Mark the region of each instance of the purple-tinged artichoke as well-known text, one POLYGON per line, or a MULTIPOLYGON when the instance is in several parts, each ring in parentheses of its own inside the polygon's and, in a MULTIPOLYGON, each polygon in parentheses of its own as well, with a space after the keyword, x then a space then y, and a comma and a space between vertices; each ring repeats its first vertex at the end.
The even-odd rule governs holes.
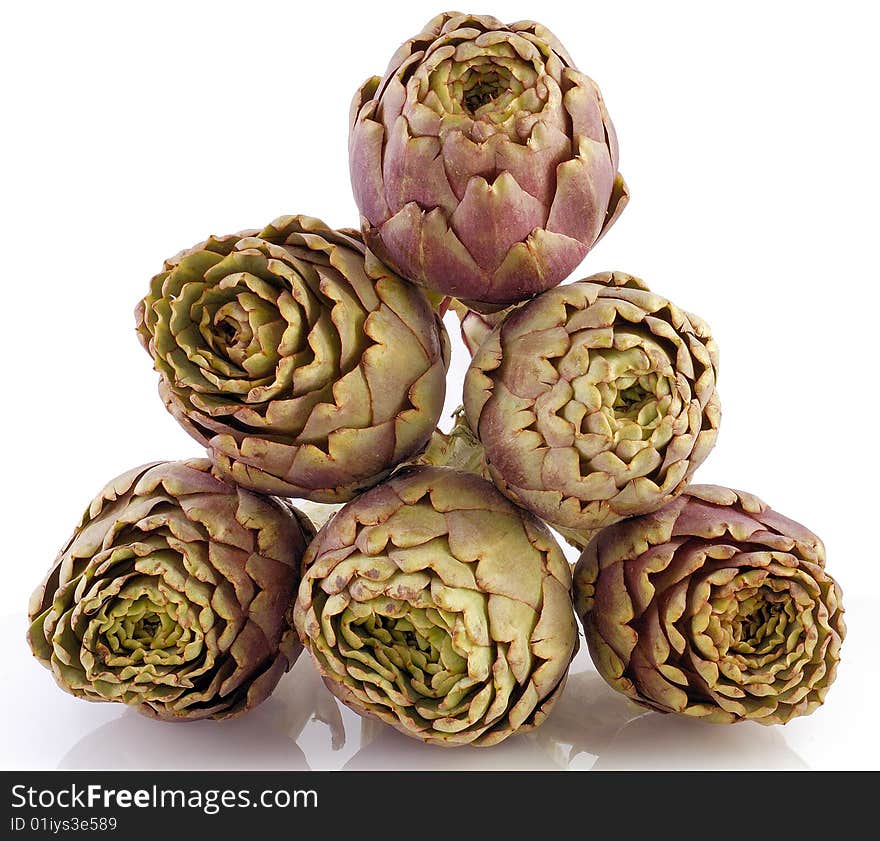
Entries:
POLYGON ((350 126, 350 165, 353 188, 368 246, 400 274, 439 293, 495 308, 516 302, 556 285, 571 273, 621 212, 629 196, 618 169, 618 150, 615 132, 596 83, 576 69, 564 47, 548 29, 529 20, 507 26, 494 18, 448 12, 433 19, 420 34, 404 43, 393 57, 384 78, 371 77, 353 97, 350 126))
POLYGON ((502 497, 486 479, 450 468, 408 467, 342 508, 320 531, 306 553, 303 578, 293 612, 295 627, 332 693, 358 713, 380 719, 407 735, 438 745, 490 745, 541 723, 561 690, 577 645, 577 628, 571 604, 569 567, 557 543, 543 524, 502 497))
POLYGON ((314 532, 310 523, 284 500, 258 495, 214 478, 207 458, 178 462, 157 462, 134 469, 111 481, 93 501, 30 602, 29 642, 34 654, 66 692, 87 700, 121 702, 150 717, 168 720, 223 719, 242 714, 266 699, 303 649, 285 616, 299 583, 301 559, 314 532))
POLYGON ((819 538, 804 527, 784 517, 750 494, 715 486, 694 485, 662 510, 622 522, 601 531, 585 549, 574 571, 575 603, 596 668, 609 685, 641 704, 663 712, 675 712, 722 724, 749 719, 765 724, 785 723, 796 716, 809 714, 822 704, 835 675, 845 630, 840 588, 825 570, 825 550, 819 538))
POLYGON ((719 402, 715 388, 719 352, 706 324, 649 290, 638 278, 619 272, 601 274, 548 291, 512 310, 478 346, 464 382, 464 405, 468 423, 485 449, 485 457, 492 479, 506 495, 583 545, 592 530, 662 507, 682 491, 714 445, 720 420, 719 402))
POLYGON ((343 502, 387 476, 394 467, 420 451, 429 440, 442 410, 449 354, 448 337, 421 290, 391 273, 365 248, 357 232, 332 230, 318 220, 302 216, 285 216, 263 229, 208 240, 168 260, 136 311, 138 334, 160 374, 160 393, 169 411, 194 438, 207 447, 217 472, 238 484, 262 492, 326 502, 343 502))

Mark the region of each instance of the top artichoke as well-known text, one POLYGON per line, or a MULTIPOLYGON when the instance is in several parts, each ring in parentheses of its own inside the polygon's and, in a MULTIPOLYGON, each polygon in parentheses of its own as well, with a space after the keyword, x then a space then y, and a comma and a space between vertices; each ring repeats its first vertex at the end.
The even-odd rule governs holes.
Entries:
POLYGON ((217 472, 240 485, 257 491, 324 502, 342 502, 386 477, 392 468, 421 450, 430 438, 443 407, 449 339, 422 292, 390 272, 365 248, 357 232, 332 230, 317 219, 286 215, 263 229, 208 240, 168 260, 136 312, 138 334, 161 376, 160 392, 169 410, 192 436, 208 447, 217 472))
POLYGON ((496 307, 517 302, 556 285, 569 275, 622 211, 629 193, 618 171, 617 137, 595 82, 575 69, 563 45, 544 27, 528 20, 507 26, 492 17, 447 13, 433 18, 422 33, 404 43, 392 59, 384 78, 371 77, 355 95, 351 111, 350 162, 353 187, 367 243, 382 259, 410 279, 443 294, 496 307))

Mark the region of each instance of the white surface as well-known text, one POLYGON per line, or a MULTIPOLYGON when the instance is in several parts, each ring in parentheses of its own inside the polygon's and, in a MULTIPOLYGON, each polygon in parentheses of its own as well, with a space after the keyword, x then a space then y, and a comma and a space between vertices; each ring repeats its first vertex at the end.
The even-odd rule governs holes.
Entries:
MULTIPOLYGON (((308 213, 339 226, 357 224, 346 162, 348 102, 363 77, 383 71, 396 46, 443 8, 436 2, 310 4, 256 2, 17 4, 4 11, 0 73, 4 79, 0 227, 4 233, 4 562, 0 614, 9 614, 0 639, 0 765, 5 768, 226 767, 564 767, 570 767, 877 768, 880 673, 876 661, 878 558, 876 327, 878 304, 877 211, 878 165, 876 29, 866 3, 648 3, 492 2, 475 7, 509 21, 533 16, 552 28, 602 89, 621 140, 621 168, 633 192, 630 206, 574 277, 613 267, 643 276, 654 289, 710 321, 721 348, 723 421, 719 444, 697 477, 754 492, 824 537, 830 571, 842 584, 849 628, 840 675, 822 711, 781 728, 718 727, 635 711, 597 680, 583 649, 560 707, 543 728, 486 751, 429 749, 339 709, 302 658, 269 702, 239 722, 174 726, 152 723, 113 705, 91 705, 63 695, 29 654, 23 640, 27 599, 93 494, 116 474, 148 460, 198 455, 199 449, 166 413, 156 394, 156 376, 133 331, 132 309, 164 257, 213 233, 260 225, 285 212, 308 213)), ((464 357, 459 346, 449 385, 447 409, 458 404, 464 357)))

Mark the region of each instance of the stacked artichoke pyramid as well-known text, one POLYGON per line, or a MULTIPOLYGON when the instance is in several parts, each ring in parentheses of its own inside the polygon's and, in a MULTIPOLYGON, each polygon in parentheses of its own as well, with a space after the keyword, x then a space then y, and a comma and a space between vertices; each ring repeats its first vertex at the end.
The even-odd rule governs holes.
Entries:
POLYGON ((353 709, 428 743, 490 745, 541 723, 564 687, 581 625, 596 668, 611 686, 648 708, 720 722, 783 723, 820 706, 834 678, 844 631, 840 589, 827 572, 820 538, 746 492, 689 483, 714 446, 720 421, 717 346, 706 323, 621 271, 564 282, 621 213, 628 199, 614 129, 596 84, 577 69, 561 43, 540 24, 446 12, 398 49, 383 77, 370 78, 353 97, 350 127, 350 169, 361 229, 334 230, 308 215, 283 216, 263 228, 209 238, 167 260, 136 310, 137 333, 160 375, 159 392, 171 415, 207 450, 208 458, 143 465, 113 479, 92 502, 31 601, 29 645, 63 689, 86 700, 123 702, 156 719, 183 720, 237 716, 264 700, 306 647, 330 691, 353 709), (452 309, 472 358, 454 427, 439 432, 451 346, 441 318, 452 309), (317 530, 289 498, 335 505, 317 530), (557 540, 559 535, 584 551, 572 572, 557 540))

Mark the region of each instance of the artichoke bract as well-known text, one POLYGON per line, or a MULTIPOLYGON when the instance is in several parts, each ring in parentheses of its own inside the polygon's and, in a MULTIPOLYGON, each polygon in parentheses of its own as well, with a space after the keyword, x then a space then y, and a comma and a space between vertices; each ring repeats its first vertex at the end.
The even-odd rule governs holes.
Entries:
POLYGON ((343 502, 387 476, 393 467, 420 451, 430 438, 442 411, 449 354, 447 334, 421 290, 390 272, 364 246, 357 232, 332 230, 317 219, 301 216, 281 217, 262 230, 212 238, 168 260, 136 311, 138 334, 160 374, 160 393, 169 411, 194 438, 207 447, 217 472, 238 484, 257 491, 324 502, 343 502))
POLYGON ((640 279, 621 272, 608 272, 553 289, 512 310, 478 346, 464 381, 464 406, 468 422, 484 448, 490 476, 505 494, 555 527, 588 539, 590 532, 624 518, 658 509, 678 495, 714 446, 721 416, 715 386, 719 352, 706 324, 650 291, 640 279))
POLYGON ((310 523, 285 500, 258 495, 213 477, 207 458, 178 462, 157 462, 133 469, 110 482, 93 501, 30 602, 28 639, 33 652, 65 691, 89 701, 119 701, 150 717, 167 720, 222 719, 242 714, 266 698, 303 649, 285 614, 299 582, 302 556, 314 532, 310 523))
POLYGON ((560 692, 577 646, 577 626, 571 605, 569 564, 547 528, 534 517, 511 504, 484 479, 452 468, 408 467, 344 507, 319 532, 306 554, 303 577, 293 612, 295 626, 330 690, 343 702, 361 714, 376 717, 405 734, 436 745, 490 745, 539 724, 560 692))
POLYGON ((576 69, 562 44, 544 27, 529 20, 507 26, 493 17, 447 13, 432 19, 421 33, 403 44, 392 59, 384 78, 371 77, 353 97, 350 124, 350 167, 354 194, 367 243, 383 260, 406 277, 442 294, 489 306, 506 305, 555 286, 570 274, 622 211, 629 193, 619 172, 616 135, 596 83, 576 69))
POLYGON ((596 669, 611 686, 641 704, 663 712, 675 712, 722 724, 750 720, 773 725, 813 712, 822 703, 835 676, 845 630, 840 588, 825 570, 825 548, 816 534, 774 511, 751 494, 715 486, 694 485, 662 510, 616 524, 600 532, 585 549, 574 571, 575 603, 596 669))

